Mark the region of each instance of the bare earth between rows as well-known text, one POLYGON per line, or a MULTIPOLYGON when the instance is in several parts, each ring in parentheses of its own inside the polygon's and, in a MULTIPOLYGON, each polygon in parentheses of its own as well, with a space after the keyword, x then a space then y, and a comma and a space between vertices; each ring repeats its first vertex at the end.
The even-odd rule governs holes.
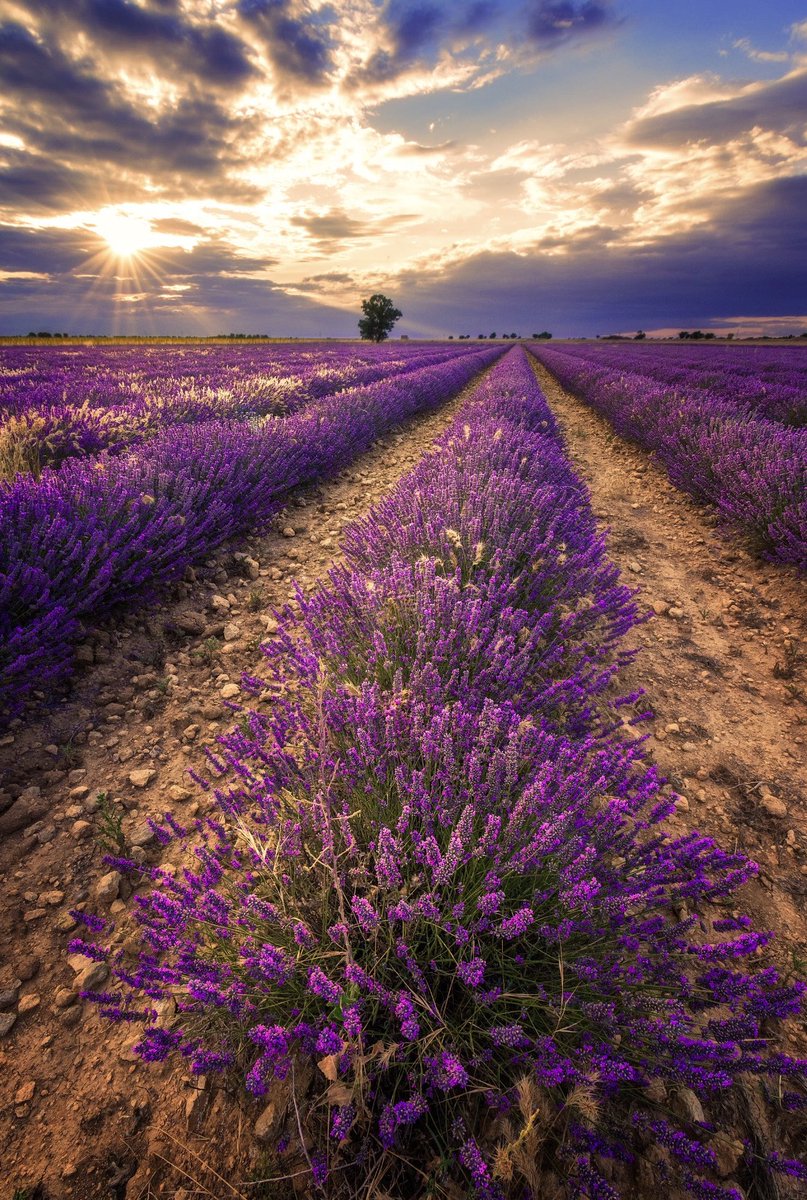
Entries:
POLYGON ((245 1196, 237 1181, 260 1171, 259 1148, 252 1131, 260 1107, 173 1077, 173 1069, 140 1064, 131 1053, 134 1032, 101 1022, 92 1005, 76 1000, 75 976, 65 951, 75 923, 67 911, 80 903, 128 924, 131 899, 98 887, 108 871, 98 839, 104 817, 97 793, 106 793, 133 851, 152 866, 162 857, 146 821, 170 808, 181 821, 204 812, 209 802, 187 777, 189 767, 206 774, 203 747, 233 723, 225 699, 237 700, 241 674, 260 675, 264 661, 259 648, 275 628, 271 613, 292 599, 295 580, 308 592, 338 558, 342 529, 366 513, 429 449, 479 382, 479 376, 452 401, 389 432, 334 480, 298 489, 270 533, 245 540, 238 553, 222 551, 175 589, 158 609, 110 622, 89 638, 79 652, 88 663, 68 702, 0 739, 0 810, 23 793, 38 820, 17 831, 4 830, 0 812, 0 865, 5 881, 0 911, 0 997, 21 980, 19 1003, 0 1013, 20 1012, 12 1028, 0 1041, 0 1183, 9 1193, 44 1182, 47 1200, 117 1196, 183 1195, 161 1179, 167 1174, 192 1195, 245 1196))

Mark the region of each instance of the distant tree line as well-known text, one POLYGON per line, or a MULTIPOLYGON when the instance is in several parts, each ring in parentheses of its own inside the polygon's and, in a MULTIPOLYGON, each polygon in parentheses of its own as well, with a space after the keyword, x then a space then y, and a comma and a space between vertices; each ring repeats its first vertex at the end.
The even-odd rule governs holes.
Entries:
MULTIPOLYGON (((91 337, 97 339, 106 337, 111 339, 130 336, 114 334, 109 335, 88 333, 80 334, 63 332, 41 331, 29 331, 25 336, 31 338, 43 338, 53 339, 91 337)), ((218 339, 241 340, 257 340, 269 338, 275 335, 264 333, 229 332, 204 335, 218 339)), ((157 339, 162 335, 130 335, 134 338, 141 337, 145 340, 152 340, 157 339)), ((193 337, 197 335, 163 335, 170 337, 180 337, 189 336, 193 337)))
MULTIPOLYGON (((496 339, 499 335, 503 339, 522 340, 522 335, 514 332, 498 335, 496 331, 489 334, 479 333, 476 340, 489 339, 496 339)), ((530 337, 534 340, 550 340, 553 336, 551 332, 545 330, 539 333, 533 333, 530 337)), ((457 340, 466 340, 471 339, 471 334, 461 334, 457 336, 457 340)), ((454 340, 454 335, 448 335, 448 340, 454 340)))

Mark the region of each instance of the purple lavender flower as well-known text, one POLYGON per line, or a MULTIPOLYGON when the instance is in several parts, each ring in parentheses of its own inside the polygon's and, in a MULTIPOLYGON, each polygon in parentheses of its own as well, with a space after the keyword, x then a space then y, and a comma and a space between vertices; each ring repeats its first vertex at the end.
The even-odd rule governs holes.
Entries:
POLYGON ((475 988, 479 987, 483 982, 486 964, 484 960, 478 956, 469 961, 465 961, 458 964, 457 969, 457 974, 462 981, 470 987, 475 988))
POLYGON ((398 1129, 415 1124, 420 1117, 426 1113, 427 1105, 422 1097, 416 1096, 411 1099, 399 1101, 385 1107, 379 1119, 379 1132, 382 1145, 389 1150, 395 1143, 395 1136, 398 1129))
POLYGON ((426 1077, 429 1083, 440 1091, 446 1092, 467 1086, 469 1078, 467 1071, 456 1055, 444 1050, 440 1055, 426 1058, 426 1077))
POLYGON ((354 1123, 356 1118, 356 1106, 352 1103, 338 1108, 332 1113, 331 1120, 331 1137, 341 1140, 347 1138, 354 1123))

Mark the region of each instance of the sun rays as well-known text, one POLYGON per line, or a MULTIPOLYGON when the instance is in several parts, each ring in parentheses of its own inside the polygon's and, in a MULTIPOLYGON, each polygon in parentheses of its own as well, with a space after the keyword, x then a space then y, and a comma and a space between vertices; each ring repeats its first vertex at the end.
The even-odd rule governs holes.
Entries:
POLYGON ((112 210, 99 213, 95 223, 95 231, 107 243, 110 252, 114 257, 126 260, 135 258, 145 250, 159 242, 153 231, 150 222, 142 217, 131 216, 112 210))

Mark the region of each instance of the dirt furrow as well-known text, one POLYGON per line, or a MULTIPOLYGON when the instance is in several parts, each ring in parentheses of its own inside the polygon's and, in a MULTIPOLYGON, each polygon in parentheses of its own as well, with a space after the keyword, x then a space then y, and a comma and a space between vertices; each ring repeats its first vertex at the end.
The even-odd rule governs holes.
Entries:
POLYGON ((609 552, 653 617, 636 635, 644 648, 624 679, 629 688, 644 687, 653 716, 648 750, 683 797, 674 828, 697 828, 716 837, 725 848, 737 848, 760 864, 759 880, 745 889, 742 900, 760 923, 777 931, 778 956, 804 958, 807 939, 807 730, 805 634, 807 587, 794 571, 756 559, 720 531, 710 515, 669 483, 665 472, 645 452, 618 438, 605 420, 563 389, 546 369, 536 363, 538 377, 561 426, 575 467, 589 486, 596 515, 609 530, 609 552))
POLYGON ((171 1067, 144 1066, 130 1053, 136 1031, 101 1023, 92 1005, 78 999, 79 987, 103 987, 103 978, 80 977, 67 960, 66 948, 76 924, 68 911, 79 907, 108 914, 126 926, 132 906, 130 889, 103 865, 104 843, 152 865, 161 858, 147 819, 170 808, 180 821, 204 814, 212 803, 187 778, 189 767, 206 774, 203 748, 233 721, 224 701, 239 699, 241 674, 261 675, 263 661, 259 647, 275 630, 271 612, 293 599, 293 581, 310 591, 338 558, 341 530, 363 514, 425 454, 478 381, 437 412, 415 418, 383 436, 368 453, 332 481, 300 489, 268 535, 250 538, 237 550, 218 553, 203 567, 190 572, 157 609, 112 621, 89 637, 79 652, 87 665, 70 698, 35 723, 19 724, 0 743, 0 864, 5 882, 0 910, 0 1144, 4 1146, 0 1195, 35 1195, 42 1200, 156 1195, 238 1197, 248 1194, 238 1181, 261 1171, 260 1146, 252 1131, 260 1106, 178 1076, 171 1067), (30 818, 25 828, 9 828, 9 815, 20 811, 21 796, 30 818), (159 1180, 166 1174, 185 1183, 185 1192, 159 1180))

